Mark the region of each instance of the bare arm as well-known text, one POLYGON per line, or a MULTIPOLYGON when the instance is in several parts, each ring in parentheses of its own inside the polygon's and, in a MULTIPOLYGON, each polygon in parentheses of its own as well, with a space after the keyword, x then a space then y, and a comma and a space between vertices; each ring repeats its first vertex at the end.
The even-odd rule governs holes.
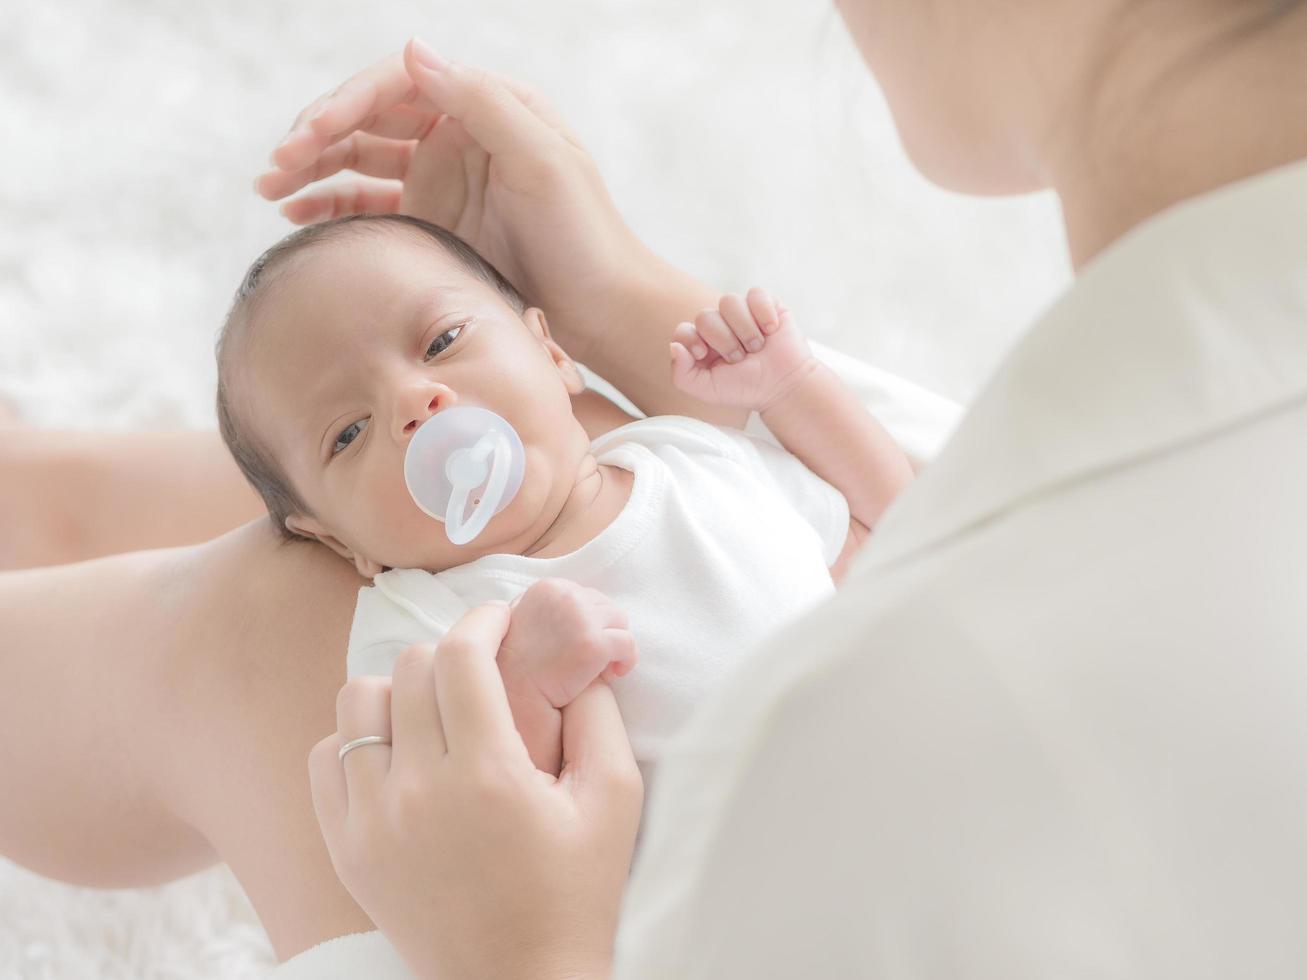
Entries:
POLYGON ((710 403, 680 390, 673 382, 668 365, 668 345, 676 325, 704 309, 716 307, 720 293, 645 250, 645 260, 632 266, 636 271, 620 289, 615 289, 584 332, 592 339, 577 356, 587 365, 616 387, 647 415, 686 415, 717 425, 744 428, 750 411, 737 406, 710 403))
POLYGON ((744 298, 731 294, 721 297, 717 309, 704 310, 693 323, 683 322, 673 330, 671 374, 677 387, 718 403, 755 409, 783 447, 845 496, 851 516, 850 538, 831 571, 838 582, 853 553, 892 500, 913 478, 913 469, 905 453, 829 367, 816 359, 787 309, 764 290, 755 288, 744 298))
POLYGON ((803 368, 804 375, 784 396, 761 411, 761 418, 784 447, 813 471, 845 495, 851 515, 866 530, 873 528, 886 508, 913 478, 913 470, 905 453, 827 365, 814 360, 803 368))
POLYGON ((203 546, 140 552, 70 565, 0 574, 0 675, 0 784, 14 789, 0 808, 0 853, 42 874, 85 886, 130 887, 160 883, 224 860, 233 867, 282 959, 327 938, 371 927, 335 876, 312 809, 305 766, 309 747, 335 726, 335 695, 344 680, 344 652, 356 591, 364 581, 328 550, 310 543, 282 544, 265 517, 203 546))

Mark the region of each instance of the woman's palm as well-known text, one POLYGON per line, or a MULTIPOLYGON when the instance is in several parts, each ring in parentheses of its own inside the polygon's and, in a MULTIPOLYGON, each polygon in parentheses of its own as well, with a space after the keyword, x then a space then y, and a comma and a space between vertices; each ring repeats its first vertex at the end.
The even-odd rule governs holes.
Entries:
POLYGON ((297 119, 288 144, 277 151, 278 169, 260 179, 260 192, 275 200, 342 170, 389 179, 381 182, 362 176, 334 187, 320 187, 283 207, 287 216, 301 225, 347 214, 398 212, 427 220, 453 231, 480 252, 532 302, 565 321, 590 305, 617 250, 632 247, 631 239, 589 155, 552 107, 520 82, 460 67, 435 86, 399 54, 376 64, 308 107, 297 119), (442 97, 461 104, 442 106, 442 97))

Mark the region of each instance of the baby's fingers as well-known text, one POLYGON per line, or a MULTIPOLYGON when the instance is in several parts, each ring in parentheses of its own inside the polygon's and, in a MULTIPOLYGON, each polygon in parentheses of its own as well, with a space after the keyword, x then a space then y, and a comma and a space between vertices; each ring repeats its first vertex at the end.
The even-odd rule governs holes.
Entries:
POLYGON ((779 304, 775 302, 767 291, 759 287, 754 287, 747 293, 747 304, 754 318, 765 335, 770 336, 779 329, 780 312, 778 308, 779 304))
POLYGON ((671 358, 672 380, 675 385, 682 387, 691 383, 690 378, 694 374, 696 361, 683 345, 674 341, 670 343, 671 358))
POLYGON ((763 335, 746 301, 736 294, 725 294, 719 302, 720 315, 742 347, 755 353, 761 350, 764 344, 763 335))
POLYGON ((744 351, 742 344, 717 310, 703 310, 696 316, 695 325, 699 335, 709 347, 729 363, 734 364, 744 359, 744 351))
POLYGON ((634 636, 627 629, 608 628, 603 633, 610 660, 605 670, 605 675, 608 679, 625 677, 638 663, 638 650, 634 636))
POLYGON ((708 355, 708 349, 693 323, 683 322, 675 328, 672 337, 672 342, 677 343, 697 360, 701 360, 708 355))

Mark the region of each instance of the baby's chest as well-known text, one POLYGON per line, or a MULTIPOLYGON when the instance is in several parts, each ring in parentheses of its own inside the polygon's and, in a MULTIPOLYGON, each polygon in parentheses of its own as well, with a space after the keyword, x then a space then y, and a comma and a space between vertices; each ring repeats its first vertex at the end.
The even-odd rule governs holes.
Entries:
POLYGON ((665 527, 656 542, 636 551, 618 567, 607 570, 602 581, 584 583, 602 590, 627 613, 639 650, 639 666, 614 686, 638 758, 655 760, 663 743, 734 669, 746 669, 749 656, 781 626, 831 595, 834 589, 815 535, 796 515, 797 526, 782 512, 771 527, 760 525, 759 519, 769 516, 767 508, 754 508, 748 521, 729 515, 709 528, 687 524, 665 527))

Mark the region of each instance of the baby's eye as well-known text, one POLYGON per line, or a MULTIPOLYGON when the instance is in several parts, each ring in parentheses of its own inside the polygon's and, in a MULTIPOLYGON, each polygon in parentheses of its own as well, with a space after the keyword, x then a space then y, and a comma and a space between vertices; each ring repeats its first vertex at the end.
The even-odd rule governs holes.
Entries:
POLYGON ((341 431, 332 450, 332 455, 334 456, 348 446, 367 425, 369 420, 363 419, 356 422, 352 423, 341 431))
POLYGON ((444 332, 434 339, 432 343, 427 350, 426 355, 426 359, 436 356, 451 346, 453 342, 467 325, 466 321, 457 325, 444 332), (438 347, 445 338, 452 338, 442 346, 438 347))

